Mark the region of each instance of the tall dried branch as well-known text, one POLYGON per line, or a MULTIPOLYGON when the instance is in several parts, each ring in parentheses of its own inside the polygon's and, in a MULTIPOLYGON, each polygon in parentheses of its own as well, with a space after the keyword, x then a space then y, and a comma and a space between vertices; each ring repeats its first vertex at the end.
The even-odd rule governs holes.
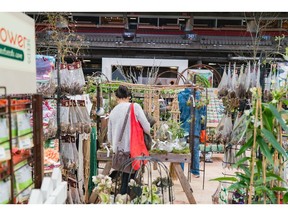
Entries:
POLYGON ((50 13, 49 12, 41 16, 45 19, 42 21, 37 21, 40 17, 36 18, 36 31, 38 30, 41 32, 38 32, 40 38, 37 42, 39 46, 37 52, 39 53, 43 52, 48 54, 59 54, 63 63, 65 57, 69 56, 77 58, 81 49, 85 46, 88 46, 84 42, 84 37, 80 35, 75 33, 74 30, 75 24, 69 18, 69 14, 64 12, 50 13), (37 27, 43 25, 47 26, 41 29, 37 27))

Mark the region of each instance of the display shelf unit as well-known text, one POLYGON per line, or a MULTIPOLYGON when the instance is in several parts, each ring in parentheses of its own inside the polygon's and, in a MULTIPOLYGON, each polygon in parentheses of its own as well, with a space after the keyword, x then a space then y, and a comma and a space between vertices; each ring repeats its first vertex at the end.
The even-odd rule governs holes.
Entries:
POLYGON ((207 106, 207 114, 206 116, 207 120, 206 129, 206 133, 208 136, 213 138, 208 138, 206 146, 206 150, 204 150, 204 144, 200 144, 200 151, 210 152, 215 153, 224 153, 224 145, 215 143, 215 140, 214 140, 212 131, 216 129, 222 118, 224 114, 224 109, 225 109, 221 100, 222 99, 218 99, 217 95, 218 93, 218 89, 216 88, 207 88, 207 95, 209 102, 207 106))
POLYGON ((1 203, 8 203, 12 204, 21 203, 27 203, 29 195, 29 188, 40 188, 44 173, 43 172, 43 140, 42 117, 42 96, 37 94, 21 95, 6 95, 6 90, 4 90, 5 94, 0 97, 0 116, 2 133, 0 137, 0 182, 2 191, 0 192, 2 197, 1 203), (9 188, 3 185, 9 182, 9 188), (4 195, 8 199, 4 200, 4 195), (21 199, 18 197, 22 195, 21 199))

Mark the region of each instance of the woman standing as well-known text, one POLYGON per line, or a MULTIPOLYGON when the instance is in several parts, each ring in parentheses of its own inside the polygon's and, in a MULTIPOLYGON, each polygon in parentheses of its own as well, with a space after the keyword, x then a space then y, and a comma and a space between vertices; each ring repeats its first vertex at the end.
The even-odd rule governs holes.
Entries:
MULTIPOLYGON (((131 104, 129 101, 131 97, 131 93, 127 87, 121 84, 115 93, 117 100, 117 104, 111 112, 109 116, 108 129, 108 142, 110 142, 112 146, 113 152, 116 153, 117 151, 130 152, 130 112, 128 110, 131 104), (125 123, 125 118, 127 114, 129 112, 126 122, 125 123)), ((145 115, 143 110, 139 104, 134 103, 135 117, 140 123, 145 133, 150 134, 150 124, 147 119, 145 115)), ((121 194, 125 194, 127 191, 127 187, 128 183, 129 173, 123 173, 122 180, 121 194)))

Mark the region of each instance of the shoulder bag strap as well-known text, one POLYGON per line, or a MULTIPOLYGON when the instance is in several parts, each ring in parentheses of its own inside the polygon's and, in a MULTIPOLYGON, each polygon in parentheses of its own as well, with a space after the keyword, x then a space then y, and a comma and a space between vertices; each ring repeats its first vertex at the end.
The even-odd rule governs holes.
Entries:
POLYGON ((119 141, 120 143, 122 140, 123 136, 126 126, 128 118, 130 111, 130 109, 132 104, 131 102, 131 106, 130 104, 126 114, 122 129, 120 134, 119 141))

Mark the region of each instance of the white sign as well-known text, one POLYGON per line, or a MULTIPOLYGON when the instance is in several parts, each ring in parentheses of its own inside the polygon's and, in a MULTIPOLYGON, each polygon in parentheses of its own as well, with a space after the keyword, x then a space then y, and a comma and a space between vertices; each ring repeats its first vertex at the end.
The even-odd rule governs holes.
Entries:
POLYGON ((34 20, 23 13, 12 13, 0 12, 0 81, 0 86, 6 86, 8 94, 21 94, 36 93, 36 67, 35 52, 36 48, 35 43, 35 25, 34 20))
MULTIPOLYGON (((163 59, 147 59, 127 58, 102 58, 102 73, 106 75, 110 81, 111 79, 112 81, 112 67, 113 65, 124 66, 138 66, 153 67, 157 68, 158 67, 176 67, 178 68, 178 72, 181 72, 188 68, 188 60, 183 60, 163 59)), ((186 76, 186 72, 183 74, 185 78, 186 76)), ((182 84, 182 80, 180 78, 180 84, 182 84)))

